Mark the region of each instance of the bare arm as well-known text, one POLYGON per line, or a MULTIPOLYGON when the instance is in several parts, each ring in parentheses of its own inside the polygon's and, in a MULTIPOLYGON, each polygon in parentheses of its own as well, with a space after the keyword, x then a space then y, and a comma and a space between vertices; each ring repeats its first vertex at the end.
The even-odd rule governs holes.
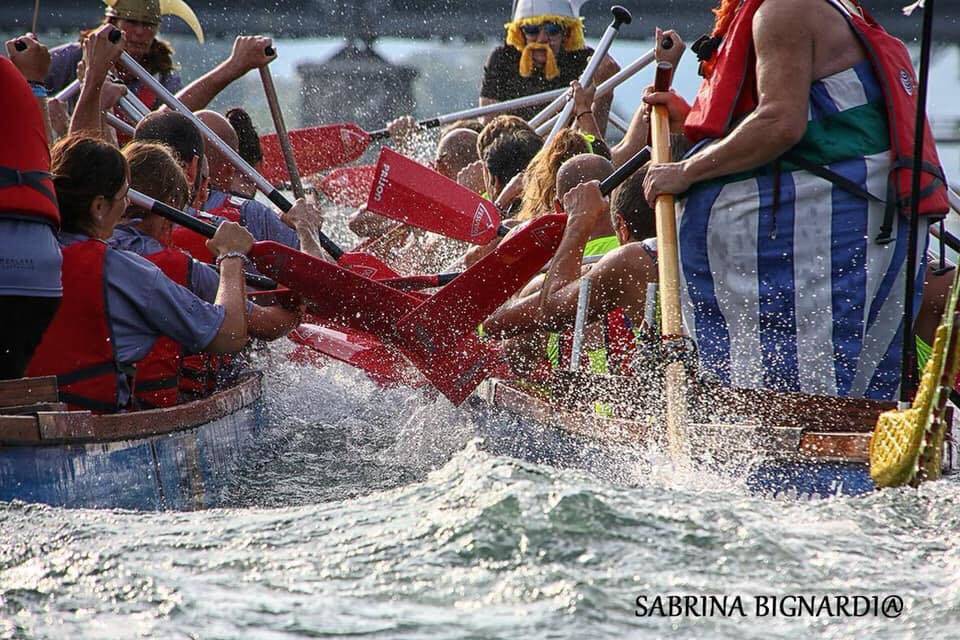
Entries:
POLYGON ((810 87, 813 80, 813 35, 803 17, 803 6, 787 2, 775 2, 760 8, 754 18, 753 31, 758 60, 757 65, 758 107, 729 135, 717 144, 691 158, 686 169, 693 181, 700 181, 749 169, 770 162, 781 155, 801 139, 806 130, 810 87))
POLYGON ((267 340, 274 340, 284 336, 297 327, 300 321, 300 313, 286 308, 280 305, 266 306, 266 307, 253 304, 250 312, 247 316, 247 330, 251 336, 267 340))
POLYGON ((107 73, 124 49, 126 39, 122 36, 115 42, 110 42, 110 34, 118 30, 113 25, 104 24, 86 38, 83 43, 83 55, 84 75, 80 94, 70 123, 70 133, 81 131, 97 137, 102 137, 102 125, 101 98, 107 73))
MULTIPOLYGON (((596 100, 593 104, 593 113, 599 132, 605 132, 607 125, 609 113, 613 98, 613 92, 596 100)), ((594 84, 598 85, 616 74, 620 69, 619 64, 611 57, 607 54, 597 71, 593 80, 594 84)))
POLYGON ((272 45, 272 39, 262 36, 238 36, 235 41, 230 56, 211 70, 185 87, 177 94, 177 98, 193 111, 202 110, 226 87, 252 69, 267 64, 277 56, 268 56, 264 50, 272 45))
MULTIPOLYGON (((204 351, 216 353, 232 353, 241 350, 247 342, 246 299, 243 261, 239 257, 229 257, 220 262, 220 280, 215 303, 225 309, 224 321, 212 341, 205 347, 204 351)), ((245 254, 251 249, 253 237, 239 224, 231 222, 223 222, 218 228, 214 237, 207 242, 208 248, 218 257, 234 251, 245 254)))

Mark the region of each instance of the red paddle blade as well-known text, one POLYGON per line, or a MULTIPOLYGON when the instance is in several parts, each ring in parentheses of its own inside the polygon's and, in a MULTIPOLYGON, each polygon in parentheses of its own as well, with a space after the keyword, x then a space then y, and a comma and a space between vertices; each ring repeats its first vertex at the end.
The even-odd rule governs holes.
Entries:
POLYGON ((334 328, 321 325, 305 323, 289 334, 289 339, 300 347, 295 351, 292 359, 299 362, 308 362, 316 364, 301 348, 304 348, 361 369, 377 384, 384 387, 392 387, 402 385, 419 386, 423 384, 423 379, 415 373, 404 358, 368 333, 345 327, 334 328))
POLYGON ((380 154, 367 201, 367 209, 372 212, 455 239, 476 244, 486 244, 496 236, 501 217, 494 204, 433 170, 384 147, 380 154))
POLYGON ((310 311, 325 320, 329 319, 353 328, 384 336, 391 334, 399 318, 411 311, 420 303, 419 299, 318 258, 313 257, 272 241, 255 242, 250 253, 260 271, 297 293, 310 302, 310 311))
POLYGON ((379 258, 368 253, 351 251, 341 255, 337 262, 340 266, 366 278, 377 280, 396 278, 400 275, 379 258))
POLYGON ((462 402, 499 362, 497 353, 479 344, 476 332, 477 326, 533 277, 554 254, 561 240, 566 220, 565 216, 553 214, 541 217, 504 242, 495 250, 400 320, 396 328, 397 344, 417 367, 441 392, 455 403, 462 402))
MULTIPOLYGON (((298 169, 304 175, 309 175, 350 162, 361 156, 370 142, 370 136, 362 129, 351 123, 318 126, 288 131, 298 169)), ((261 174, 272 183, 290 181, 276 132, 260 137, 263 156, 261 174)))
POLYGON ((361 166, 341 167, 330 172, 317 185, 322 192, 335 203, 342 206, 357 208, 365 202, 374 178, 375 169, 374 165, 359 165, 361 166))

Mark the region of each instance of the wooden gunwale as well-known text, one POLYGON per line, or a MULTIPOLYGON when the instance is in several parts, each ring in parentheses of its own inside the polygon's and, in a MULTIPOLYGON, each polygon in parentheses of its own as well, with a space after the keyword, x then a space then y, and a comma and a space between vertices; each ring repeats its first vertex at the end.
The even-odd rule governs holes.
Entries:
MULTIPOLYGON (((205 398, 172 407, 111 415, 93 415, 87 411, 37 411, 35 415, 0 415, 0 446, 27 446, 99 443, 136 439, 166 434, 197 427, 236 412, 257 402, 262 395, 262 376, 259 371, 244 375, 236 385, 205 398)), ((17 402, 12 393, 5 400, 17 402)))
MULTIPOLYGON (((868 447, 873 427, 880 412, 892 407, 893 403, 857 399, 810 396, 803 394, 773 394, 762 390, 725 390, 717 396, 718 403, 753 408, 741 421, 694 423, 690 429, 694 450, 720 444, 726 452, 760 453, 776 457, 815 461, 839 461, 865 463, 869 460, 868 447), (786 399, 778 411, 773 409, 781 399, 786 399), (769 420, 758 420, 757 415, 771 416, 769 420)), ((488 382, 480 397, 488 403, 523 417, 607 444, 630 445, 647 442, 656 433, 657 425, 628 419, 599 416, 590 411, 573 410, 502 380, 488 382)))

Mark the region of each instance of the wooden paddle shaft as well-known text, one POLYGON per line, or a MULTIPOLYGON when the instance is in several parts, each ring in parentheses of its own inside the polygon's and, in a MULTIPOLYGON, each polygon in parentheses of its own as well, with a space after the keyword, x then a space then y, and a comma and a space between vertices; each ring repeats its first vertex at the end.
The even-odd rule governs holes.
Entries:
MULTIPOLYGON (((680 286, 678 241, 674 196, 665 194, 657 198, 655 212, 658 250, 657 255, 661 309, 661 334, 668 343, 676 340, 683 334, 679 290, 680 286)), ((687 451, 687 439, 684 434, 684 425, 686 421, 686 371, 682 361, 674 360, 667 363, 665 374, 666 442, 672 460, 679 461, 685 460, 687 451)), ((666 106, 653 106, 651 117, 652 164, 671 162, 669 115, 666 106)), ((654 86, 656 91, 668 91, 672 80, 673 66, 665 61, 657 64, 654 86)))
MULTIPOLYGON (((305 198, 305 192, 297 166, 293 150, 285 124, 274 81, 268 65, 264 65, 259 68, 260 76, 275 127, 281 149, 290 179, 292 190, 296 198, 305 198)), ((268 56, 275 55, 274 47, 267 47, 265 51, 268 56)))
MULTIPOLYGON (((657 198, 655 210, 658 251, 658 269, 661 298, 662 334, 672 338, 682 335, 682 326, 679 293, 680 285, 678 243, 674 195, 663 194, 657 198)), ((651 122, 652 164, 666 163, 671 162, 669 114, 665 106, 657 105, 652 108, 651 122)), ((655 91, 668 91, 672 77, 673 67, 670 63, 660 62, 657 67, 655 82, 655 91)))

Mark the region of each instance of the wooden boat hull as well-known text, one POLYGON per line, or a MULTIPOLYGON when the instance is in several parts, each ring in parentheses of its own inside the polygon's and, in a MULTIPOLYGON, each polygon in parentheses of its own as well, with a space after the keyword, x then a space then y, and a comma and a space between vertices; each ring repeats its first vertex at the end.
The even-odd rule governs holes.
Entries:
POLYGON ((12 420, 0 421, 0 501, 19 500, 73 508, 118 508, 138 510, 189 510, 218 506, 238 461, 257 439, 265 424, 260 374, 250 375, 233 387, 207 398, 172 408, 111 416, 91 416, 84 412, 60 413, 59 431, 40 414, 38 434, 11 429, 12 420))
MULTIPOLYGON (((741 424, 701 423, 691 425, 688 432, 692 457, 697 465, 713 468, 719 473, 742 478, 750 490, 760 493, 818 497, 865 494, 874 490, 868 467, 869 431, 863 427, 875 414, 865 411, 849 424, 823 425, 814 430, 792 419, 786 409, 774 425, 758 423, 755 419, 741 424)), ((636 451, 651 444, 657 436, 657 426, 636 420, 602 417, 588 411, 576 411, 505 381, 492 380, 485 382, 473 399, 473 405, 487 414, 481 422, 485 448, 490 452, 548 464, 586 469, 602 476, 610 472, 609 465, 621 464, 623 450, 636 451)), ((956 467, 956 454, 951 446, 944 456, 946 473, 956 467)), ((864 401, 837 400, 852 414, 861 402, 872 409, 875 404, 864 401)))

